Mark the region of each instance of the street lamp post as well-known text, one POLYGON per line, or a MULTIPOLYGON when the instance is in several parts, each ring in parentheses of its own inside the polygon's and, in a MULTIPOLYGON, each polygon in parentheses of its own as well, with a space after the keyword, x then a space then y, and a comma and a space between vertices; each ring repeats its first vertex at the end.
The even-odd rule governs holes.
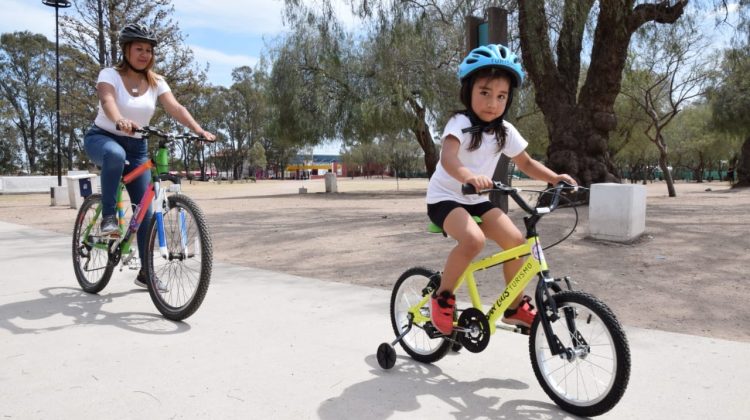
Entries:
POLYGON ((59 8, 67 8, 71 6, 70 1, 64 0, 42 0, 42 4, 55 8, 56 43, 56 137, 57 159, 58 188, 62 186, 61 177, 61 157, 60 134, 60 91, 59 82, 60 78, 59 73, 59 8))

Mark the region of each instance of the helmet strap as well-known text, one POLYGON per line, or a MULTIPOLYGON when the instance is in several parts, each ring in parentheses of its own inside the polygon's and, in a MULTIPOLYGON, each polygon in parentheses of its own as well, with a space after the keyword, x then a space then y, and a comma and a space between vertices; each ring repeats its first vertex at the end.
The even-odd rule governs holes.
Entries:
POLYGON ((492 132, 494 132, 503 122, 512 102, 513 94, 513 88, 511 87, 509 91, 505 109, 502 115, 490 122, 486 122, 482 120, 470 109, 463 112, 469 119, 472 126, 462 129, 462 133, 492 132))
POLYGON ((147 75, 147 69, 139 70, 132 66, 125 54, 123 50, 123 52, 122 57, 124 62, 126 63, 128 68, 138 73, 140 73, 144 75, 144 76, 147 75))

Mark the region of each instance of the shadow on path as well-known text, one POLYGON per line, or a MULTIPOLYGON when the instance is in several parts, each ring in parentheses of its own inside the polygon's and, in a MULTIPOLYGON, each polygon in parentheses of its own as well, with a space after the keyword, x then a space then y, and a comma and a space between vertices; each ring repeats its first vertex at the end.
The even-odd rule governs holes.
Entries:
POLYGON ((375 355, 370 355, 364 361, 373 368, 371 372, 375 378, 349 386, 339 396, 330 398, 322 402, 318 410, 319 419, 332 420, 350 417, 353 413, 357 413, 356 417, 362 419, 387 419, 394 415, 412 412, 417 413, 421 407, 419 399, 438 398, 442 404, 450 407, 445 414, 459 420, 481 418, 504 419, 543 419, 548 420, 579 419, 551 403, 528 400, 512 400, 502 401, 503 390, 519 390, 529 388, 527 384, 517 380, 488 378, 472 381, 459 381, 444 372, 437 366, 418 363, 407 357, 399 357, 400 362, 391 370, 385 371, 378 367, 375 355))
POLYGON ((135 332, 146 334, 171 334, 187 332, 190 328, 189 324, 169 321, 157 313, 129 312, 114 312, 105 310, 103 306, 117 298, 134 293, 144 293, 140 290, 117 293, 109 293, 100 295, 85 293, 79 289, 66 287, 52 287, 39 290, 40 298, 13 302, 0 305, 0 327, 14 334, 37 334, 79 326, 96 325, 112 326, 135 332))

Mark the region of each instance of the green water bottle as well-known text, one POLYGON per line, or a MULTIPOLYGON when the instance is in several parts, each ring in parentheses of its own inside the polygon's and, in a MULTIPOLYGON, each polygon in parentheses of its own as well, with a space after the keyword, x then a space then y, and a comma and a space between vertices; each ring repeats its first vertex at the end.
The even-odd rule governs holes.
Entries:
POLYGON ((157 152, 155 162, 156 160, 157 171, 159 174, 168 173, 169 169, 169 151, 165 148, 160 148, 157 152))

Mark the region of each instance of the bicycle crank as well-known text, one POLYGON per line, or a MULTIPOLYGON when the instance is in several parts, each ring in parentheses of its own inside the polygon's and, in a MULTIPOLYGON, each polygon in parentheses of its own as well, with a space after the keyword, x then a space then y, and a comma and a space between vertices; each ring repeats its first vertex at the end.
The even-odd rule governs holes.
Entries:
POLYGON ((464 310, 458 320, 458 326, 455 330, 459 333, 458 336, 459 341, 469 352, 478 353, 484 350, 488 345, 490 338, 490 327, 486 316, 479 310, 475 308, 469 308, 464 310))

